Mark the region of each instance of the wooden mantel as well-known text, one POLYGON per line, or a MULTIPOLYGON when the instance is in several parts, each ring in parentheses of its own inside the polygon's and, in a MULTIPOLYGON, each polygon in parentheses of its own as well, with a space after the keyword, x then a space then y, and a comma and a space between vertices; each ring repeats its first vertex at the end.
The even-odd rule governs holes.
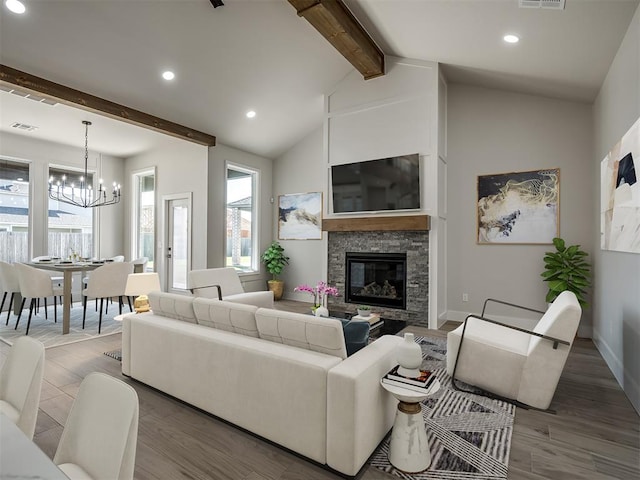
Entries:
POLYGON ((430 228, 430 217, 427 215, 413 215, 409 216, 396 216, 376 217, 354 218, 341 218, 323 219, 322 224, 322 230, 330 232, 380 231, 428 231, 430 228))

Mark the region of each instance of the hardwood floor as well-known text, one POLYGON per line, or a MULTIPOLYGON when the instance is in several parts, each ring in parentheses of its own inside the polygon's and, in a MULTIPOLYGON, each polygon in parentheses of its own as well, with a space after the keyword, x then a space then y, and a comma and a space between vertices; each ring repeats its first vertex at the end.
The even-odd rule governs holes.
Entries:
MULTIPOLYGON (((140 418, 135 478, 142 479, 312 480, 326 480, 340 477, 304 459, 136 382, 122 376, 119 362, 102 353, 120 348, 121 334, 46 349, 45 378, 34 440, 48 456, 53 457, 65 422, 81 381, 91 371, 103 371, 133 385, 140 398, 140 418)), ((640 420, 591 341, 586 339, 576 339, 551 407, 557 411, 555 415, 536 411, 517 409, 509 465, 509 480, 618 479, 640 479, 640 420)), ((379 480, 393 478, 370 467, 361 475, 364 480, 379 480)), ((307 306, 290 302, 279 303, 279 308, 306 310, 307 306)), ((458 324, 448 322, 441 331, 428 331, 432 335, 443 336, 458 324)), ((0 342, 0 362, 5 360, 9 347, 0 342)), ((415 334, 425 334, 427 330, 417 327, 409 327, 415 334)))

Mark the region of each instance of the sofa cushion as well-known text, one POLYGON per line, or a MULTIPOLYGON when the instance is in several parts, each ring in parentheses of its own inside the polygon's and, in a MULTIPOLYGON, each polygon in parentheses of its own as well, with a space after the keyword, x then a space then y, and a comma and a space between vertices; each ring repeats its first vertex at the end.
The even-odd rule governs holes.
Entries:
POLYGON ((339 357, 344 360, 347 356, 342 324, 338 319, 321 318, 303 314, 276 310, 272 309, 259 308, 255 315, 259 337, 268 340, 339 357))
POLYGON ((157 291, 148 294, 151 309, 155 314, 191 323, 197 323, 193 308, 193 297, 157 291))
POLYGON ((206 326, 257 338, 259 337, 258 330, 256 324, 255 314, 258 308, 254 306, 227 301, 221 301, 213 299, 201 298, 195 298, 193 302, 193 307, 195 315, 199 324, 206 326))

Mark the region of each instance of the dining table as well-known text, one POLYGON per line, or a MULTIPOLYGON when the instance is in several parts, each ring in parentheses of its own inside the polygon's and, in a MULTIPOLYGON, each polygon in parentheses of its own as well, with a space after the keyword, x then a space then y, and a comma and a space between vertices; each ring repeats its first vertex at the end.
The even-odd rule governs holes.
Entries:
MULTIPOLYGON (((63 335, 69 333, 70 327, 70 319, 72 299, 72 277, 75 272, 82 272, 91 271, 103 265, 105 262, 68 262, 52 261, 43 260, 45 261, 27 262, 24 263, 28 265, 40 269, 51 271, 59 272, 63 273, 63 314, 62 331, 63 335)), ((19 315, 21 300, 20 298, 15 301, 16 308, 15 313, 19 315)))
POLYGON ((40 448, 31 440, 4 414, 0 414, 0 479, 36 479, 59 480, 68 480, 68 478, 40 448))

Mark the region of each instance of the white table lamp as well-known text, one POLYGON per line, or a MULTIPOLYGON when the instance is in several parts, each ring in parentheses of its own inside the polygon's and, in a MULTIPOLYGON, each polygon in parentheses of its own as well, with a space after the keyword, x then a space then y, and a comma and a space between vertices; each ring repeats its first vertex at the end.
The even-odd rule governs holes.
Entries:
POLYGON ((146 312, 150 310, 149 303, 147 295, 149 292, 161 290, 159 275, 158 273, 137 273, 137 274, 128 274, 125 290, 125 295, 130 296, 137 296, 134 302, 134 308, 137 314, 138 313, 146 312))

